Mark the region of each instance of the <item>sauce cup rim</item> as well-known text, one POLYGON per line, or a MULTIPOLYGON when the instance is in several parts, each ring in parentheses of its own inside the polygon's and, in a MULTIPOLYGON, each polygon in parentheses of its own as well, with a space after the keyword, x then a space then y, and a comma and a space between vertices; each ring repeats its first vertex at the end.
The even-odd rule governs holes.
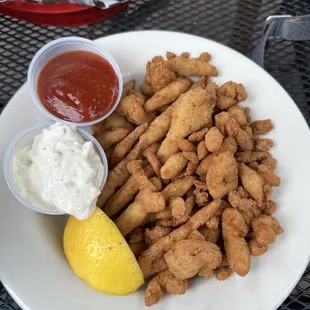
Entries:
MULTIPOLYGON (((112 114, 120 101, 122 93, 123 85, 123 80, 121 71, 119 65, 111 54, 103 49, 100 44, 91 40, 85 38, 73 36, 68 36, 70 37, 65 37, 54 40, 48 43, 38 50, 32 59, 28 69, 27 78, 28 89, 29 89, 32 99, 38 108, 49 118, 54 121, 64 124, 78 127, 89 126, 93 125, 102 121, 112 114), (113 106, 106 114, 99 118, 91 121, 78 123, 61 119, 47 110, 41 101, 37 92, 34 85, 34 75, 35 69, 38 63, 45 55, 50 49, 54 48, 58 45, 69 44, 67 45, 71 45, 75 42, 81 44, 87 45, 96 50, 100 56, 104 59, 110 64, 118 79, 118 95, 115 102, 113 106)), ((55 57, 53 57, 45 62, 45 66, 49 61, 55 57)), ((70 51, 77 51, 80 49, 73 49, 70 51)), ((44 66, 40 69, 42 70, 44 66)))
POLYGON ((51 121, 47 122, 33 125, 24 129, 17 134, 10 143, 6 151, 4 158, 4 174, 5 180, 10 190, 16 199, 25 206, 32 210, 43 214, 54 215, 64 215, 67 213, 57 210, 50 210, 39 207, 32 204, 22 197, 15 184, 13 177, 10 172, 13 161, 11 160, 15 146, 28 134, 37 129, 42 128, 42 130, 51 126, 52 125, 65 125, 73 127, 76 127, 77 132, 81 134, 81 135, 85 141, 93 141, 96 151, 100 158, 104 167, 104 173, 100 189, 102 190, 106 182, 108 174, 108 163, 106 155, 103 149, 95 137, 85 130, 79 127, 77 127, 71 124, 65 124, 51 121))

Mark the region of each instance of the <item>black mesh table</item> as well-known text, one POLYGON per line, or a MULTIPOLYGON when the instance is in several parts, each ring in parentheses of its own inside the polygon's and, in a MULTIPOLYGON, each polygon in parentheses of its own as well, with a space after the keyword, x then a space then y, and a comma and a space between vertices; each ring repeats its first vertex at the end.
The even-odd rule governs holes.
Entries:
MULTIPOLYGON (((1 111, 12 96, 26 80, 27 68, 35 52, 44 44, 59 37, 73 35, 81 36, 92 39, 120 32, 145 29, 157 29, 179 31, 185 32, 209 38, 229 46, 250 57, 260 37, 265 19, 270 15, 282 14, 301 15, 310 14, 310 0, 201 0, 133 0, 128 8, 120 14, 106 21, 90 26, 85 26, 77 28, 58 28, 33 25, 4 16, 0 16, 0 105, 1 111)), ((292 97, 300 109, 309 124, 310 116, 310 41, 294 42, 275 40, 270 42, 267 48, 265 58, 265 69, 279 81, 292 97)), ((279 309, 284 310, 293 310, 310 309, 310 264, 297 286, 279 309)), ((0 310, 20 309, 4 288, 0 281, 0 310)))

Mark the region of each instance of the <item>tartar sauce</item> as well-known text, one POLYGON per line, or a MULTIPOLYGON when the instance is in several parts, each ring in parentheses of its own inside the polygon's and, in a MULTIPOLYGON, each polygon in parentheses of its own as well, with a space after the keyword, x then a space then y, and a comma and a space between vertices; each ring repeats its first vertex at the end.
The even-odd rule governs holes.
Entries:
POLYGON ((94 145, 91 141, 85 141, 81 135, 76 131, 75 127, 56 124, 42 131, 34 140, 33 145, 25 148, 15 155, 13 163, 13 168, 14 180, 18 189, 25 200, 38 207, 51 210, 59 210, 72 215, 80 220, 88 218, 95 211, 97 198, 100 193, 100 188, 103 180, 104 168, 100 157, 95 150, 94 145))

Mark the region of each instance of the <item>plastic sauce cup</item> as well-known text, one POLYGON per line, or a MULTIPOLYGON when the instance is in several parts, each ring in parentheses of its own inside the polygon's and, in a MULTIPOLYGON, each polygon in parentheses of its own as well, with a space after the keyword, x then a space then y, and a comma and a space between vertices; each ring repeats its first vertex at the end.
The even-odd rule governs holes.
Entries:
MULTIPOLYGON (((20 193, 14 181, 13 166, 14 155, 26 147, 32 145, 35 137, 41 133, 43 129, 55 124, 54 122, 49 122, 51 123, 38 124, 28 128, 19 133, 12 141, 9 146, 6 152, 4 160, 4 174, 6 182, 13 195, 25 206, 34 211, 45 214, 54 215, 61 215, 65 213, 56 209, 52 210, 41 208, 32 204, 26 200, 24 198, 20 193)), ((85 141, 92 141, 94 145, 96 151, 100 157, 104 168, 104 173, 102 182, 101 189, 103 188, 106 182, 108 174, 108 164, 106 156, 104 151, 101 146, 95 138, 88 132, 80 128, 77 128, 77 132, 83 137, 85 141)))
POLYGON ((77 37, 65 37, 52 41, 41 48, 34 56, 29 66, 27 80, 29 89, 32 99, 39 109, 48 117, 57 122, 69 125, 80 126, 90 126, 103 120, 109 116, 116 108, 121 98, 123 83, 121 71, 115 59, 107 52, 102 49, 100 45, 88 39, 77 37), (45 65, 52 59, 59 55, 71 51, 84 51, 91 52, 100 56, 110 64, 118 78, 118 96, 112 108, 102 117, 88 122, 82 122, 76 123, 64 120, 56 116, 47 110, 40 100, 37 89, 38 78, 45 65))

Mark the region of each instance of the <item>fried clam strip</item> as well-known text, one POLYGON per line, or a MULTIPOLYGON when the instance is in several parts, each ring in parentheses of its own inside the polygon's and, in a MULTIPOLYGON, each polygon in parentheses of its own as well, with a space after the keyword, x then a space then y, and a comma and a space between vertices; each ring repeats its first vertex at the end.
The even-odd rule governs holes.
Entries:
POLYGON ((216 68, 205 61, 198 58, 187 58, 179 56, 173 58, 166 61, 167 64, 170 69, 178 74, 178 75, 183 76, 217 76, 218 72, 216 68))
POLYGON ((136 82, 136 81, 137 80, 133 79, 131 80, 125 84, 123 88, 122 97, 128 96, 129 95, 135 92, 136 82))
POLYGON ((156 154, 159 148, 160 144, 159 143, 155 143, 151 145, 144 151, 143 155, 147 158, 147 159, 154 170, 157 176, 160 176, 160 170, 162 166, 158 159, 157 160, 156 154))
POLYGON ((231 191, 236 190, 238 186, 238 166, 236 161, 233 155, 229 152, 224 152, 215 157, 212 161, 212 165, 208 170, 206 181, 208 189, 211 195, 214 199, 221 198, 226 195, 231 191))
POLYGON ((189 176, 174 181, 167 185, 162 191, 163 196, 166 203, 173 197, 182 197, 193 186, 194 182, 197 178, 194 176, 189 176))
POLYGON ((182 198, 178 197, 172 197, 170 200, 169 207, 167 208, 163 211, 157 212, 156 217, 158 219, 160 219, 155 223, 164 227, 175 227, 180 225, 184 223, 189 219, 190 215, 195 203, 195 199, 193 196, 189 196, 185 201, 182 198))
POLYGON ((106 202, 113 194, 117 188, 123 185, 129 177, 130 175, 126 167, 126 165, 129 161, 137 159, 145 150, 150 145, 159 141, 165 137, 169 129, 171 122, 171 111, 172 111, 169 107, 165 112, 160 115, 152 122, 144 133, 140 137, 138 142, 135 146, 119 164, 112 169, 109 173, 107 181, 97 201, 97 206, 102 207, 106 202))
POLYGON ((186 239, 190 235, 192 231, 197 230, 201 226, 205 224, 207 220, 215 214, 218 210, 221 204, 221 200, 214 200, 210 204, 199 210, 184 224, 178 228, 174 230, 168 235, 161 238, 148 248, 149 249, 142 253, 138 261, 142 271, 145 278, 146 279, 150 278, 154 273, 154 262, 160 258, 177 242, 186 239))
POLYGON ((127 164, 127 170, 135 177, 137 188, 141 191, 145 189, 148 189, 155 192, 157 191, 156 186, 149 180, 144 171, 142 167, 143 160, 133 160, 127 164))
POLYGON ((115 129, 110 131, 106 131, 102 132, 98 135, 96 137, 98 141, 104 150, 105 150, 109 149, 112 145, 118 143, 126 137, 129 132, 129 130, 125 128, 117 128, 115 129))
MULTIPOLYGON (((128 180, 126 182, 118 191, 114 193, 103 207, 102 209, 110 218, 112 217, 124 209, 128 204, 135 196, 138 193, 139 189, 136 180, 134 176, 130 176, 128 180)), ((150 164, 144 168, 144 172, 147 177, 150 178, 154 176, 154 172, 150 164)))
POLYGON ((134 128, 133 124, 129 123, 124 116, 122 116, 114 112, 111 115, 104 120, 92 126, 92 130, 95 137, 96 136, 101 133, 101 132, 111 130, 109 131, 114 130, 118 128, 124 128, 130 130, 128 131, 132 131, 134 128))
POLYGON ((213 270, 218 267, 222 259, 222 255, 219 247, 213 243, 202 240, 189 239, 183 240, 177 242, 164 256, 166 262, 169 270, 177 279, 183 280, 191 278, 195 276, 202 267, 213 270))
POLYGON ((145 100, 143 95, 138 93, 135 93, 122 98, 119 104, 116 109, 116 112, 126 117, 128 121, 135 124, 136 125, 141 125, 144 123, 149 123, 154 119, 153 114, 148 114, 144 111, 143 107, 145 100))
POLYGON ((116 225, 122 234, 124 236, 125 236, 142 223, 147 217, 149 213, 164 210, 165 206, 165 202, 163 197, 161 193, 157 193, 152 191, 148 189, 145 189, 140 192, 139 200, 134 202, 127 207, 115 221, 116 225))
POLYGON ((147 128, 148 127, 148 123, 144 123, 136 128, 130 133, 120 142, 116 145, 112 154, 111 162, 111 166, 113 166, 122 160, 126 155, 132 148, 139 138, 147 128))
POLYGON ((160 299, 164 291, 170 294, 184 294, 188 288, 188 284, 186 280, 182 280, 178 279, 174 276, 167 270, 162 272, 156 276, 152 279, 150 281, 147 286, 145 294, 145 306, 151 306, 157 303, 160 299))
POLYGON ((178 78, 177 80, 169 84, 157 92, 149 99, 145 102, 144 108, 146 112, 150 112, 155 110, 163 106, 171 103, 177 99, 181 94, 187 91, 191 84, 191 81, 187 78, 178 78))
POLYGON ((239 169, 239 174, 242 184, 244 188, 257 203, 260 208, 263 204, 263 198, 264 194, 263 190, 264 182, 260 175, 255 171, 244 164, 240 164, 239 169))
POLYGON ((231 191, 228 196, 228 200, 232 207, 236 208, 240 211, 243 216, 245 221, 249 226, 251 225, 251 221, 257 216, 261 214, 261 210, 262 209, 258 208, 257 203, 253 200, 249 198, 242 198, 239 193, 238 191, 231 191))
POLYGON ((250 250, 248 245, 244 238, 245 238, 248 232, 248 227, 241 213, 236 209, 228 208, 223 211, 222 216, 222 232, 227 259, 233 270, 235 272, 240 276, 245 276, 249 272, 251 260, 250 250))
POLYGON ((152 60, 147 63, 146 68, 146 82, 150 85, 157 91, 161 89, 176 79, 176 76, 174 72, 169 69, 169 68, 161 56, 155 56, 152 60))
POLYGON ((196 88, 181 95, 172 105, 172 112, 171 125, 166 137, 162 143, 157 153, 158 158, 163 164, 172 155, 178 152, 177 141, 189 135, 193 132, 201 129, 209 123, 211 119, 213 110, 208 101, 205 91, 200 88, 196 88))
POLYGON ((188 162, 188 158, 187 160, 181 152, 174 154, 167 159, 167 160, 160 170, 160 174, 162 179, 171 179, 177 176, 183 169, 187 164, 188 162))
POLYGON ((238 84, 234 82, 230 81, 228 81, 219 88, 217 92, 217 102, 216 106, 221 110, 225 110, 239 102, 245 101, 247 98, 247 93, 245 89, 242 84, 238 84))
POLYGON ((206 88, 207 84, 207 78, 204 76, 200 77, 197 81, 196 80, 190 88, 191 89, 200 88, 204 88, 202 89, 206 88))

